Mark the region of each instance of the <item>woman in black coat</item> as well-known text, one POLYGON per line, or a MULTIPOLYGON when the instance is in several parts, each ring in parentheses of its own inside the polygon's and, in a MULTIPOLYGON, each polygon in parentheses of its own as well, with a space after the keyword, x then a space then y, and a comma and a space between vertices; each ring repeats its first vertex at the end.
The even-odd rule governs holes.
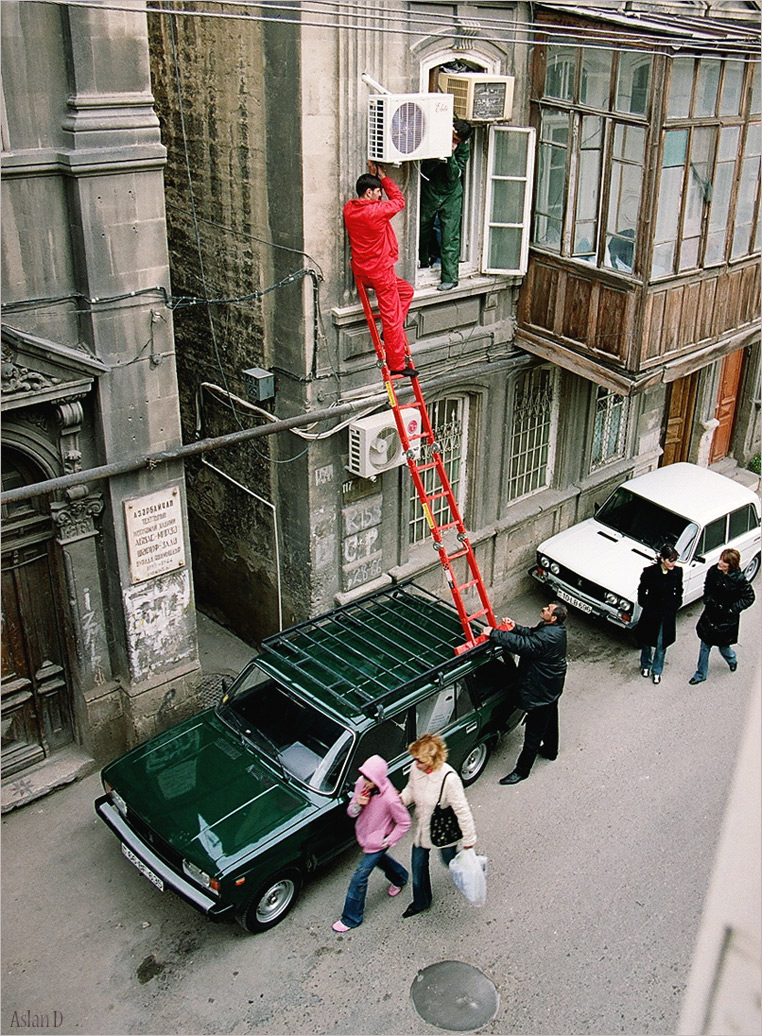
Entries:
POLYGON ((676 614, 682 604, 683 590, 682 569, 677 566, 677 552, 671 544, 665 543, 660 550, 655 564, 644 568, 638 590, 638 602, 642 609, 635 633, 641 646, 640 665, 641 675, 646 678, 651 676, 654 684, 660 684, 667 649, 676 639, 676 614))
POLYGON ((709 658, 712 646, 717 646, 732 673, 737 669, 737 657, 731 646, 738 641, 740 612, 751 606, 755 599, 754 592, 740 568, 740 553, 732 547, 723 551, 717 565, 709 569, 705 580, 703 601, 704 609, 699 618, 696 628, 700 641, 700 649, 696 672, 689 682, 692 686, 707 679, 709 658))

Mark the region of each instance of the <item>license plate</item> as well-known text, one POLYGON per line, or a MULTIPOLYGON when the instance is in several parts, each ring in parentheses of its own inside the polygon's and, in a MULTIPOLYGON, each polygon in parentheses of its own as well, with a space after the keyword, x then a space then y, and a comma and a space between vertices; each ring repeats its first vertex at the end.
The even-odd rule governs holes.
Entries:
POLYGON ((159 877, 122 842, 122 852, 131 863, 150 881, 160 890, 164 891, 164 881, 159 877))
POLYGON ((577 598, 557 588, 556 592, 557 596, 562 600, 570 604, 587 615, 592 613, 592 606, 591 606, 577 598))

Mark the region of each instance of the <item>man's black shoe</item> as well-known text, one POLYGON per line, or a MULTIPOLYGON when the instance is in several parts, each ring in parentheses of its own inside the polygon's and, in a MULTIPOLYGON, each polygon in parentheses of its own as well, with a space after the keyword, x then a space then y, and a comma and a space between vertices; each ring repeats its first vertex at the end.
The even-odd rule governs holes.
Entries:
POLYGON ((415 915, 421 912, 427 908, 417 908, 412 902, 405 910, 402 915, 403 918, 407 918, 415 915))
POLYGON ((407 365, 402 369, 390 369, 390 374, 400 376, 408 376, 412 378, 418 377, 418 373, 412 366, 407 365))
POLYGON ((737 669, 737 662, 730 662, 732 663, 727 663, 729 664, 729 668, 731 672, 735 672, 737 669))
POLYGON ((512 785, 522 780, 526 779, 525 776, 520 774, 515 770, 498 781, 502 785, 512 785))

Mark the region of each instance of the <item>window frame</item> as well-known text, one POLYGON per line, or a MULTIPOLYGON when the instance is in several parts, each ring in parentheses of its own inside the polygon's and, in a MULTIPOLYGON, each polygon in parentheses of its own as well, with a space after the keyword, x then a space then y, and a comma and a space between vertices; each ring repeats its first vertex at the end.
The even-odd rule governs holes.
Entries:
MULTIPOLYGON (((458 478, 451 477, 451 459, 443 450, 441 456, 460 515, 464 517, 468 501, 468 479, 469 471, 468 458, 472 397, 468 392, 445 395, 432 401, 429 406, 429 417, 435 441, 442 445, 441 428, 437 423, 438 408, 450 402, 457 403, 461 431, 459 445, 458 478)), ((414 484, 410 481, 411 487, 407 497, 407 538, 409 548, 414 548, 428 539, 430 529, 414 484)), ((439 484, 436 469, 431 468, 420 473, 427 492, 434 491, 439 484)), ((449 514, 449 504, 444 499, 434 505, 433 519, 440 525, 439 519, 443 513, 449 514)), ((430 459, 427 452, 431 450, 427 443, 422 443, 419 465, 427 463, 430 459)))
POLYGON ((719 518, 713 520, 705 525, 702 529, 697 548, 696 556, 703 556, 714 551, 724 549, 728 541, 728 521, 729 515, 727 514, 719 518), (707 547, 707 534, 709 530, 719 526, 723 523, 724 532, 721 542, 707 547))
MULTIPOLYGON (((637 206, 633 224, 638 227, 644 199, 644 174, 647 124, 643 121, 614 112, 595 111, 582 108, 559 107, 543 99, 539 106, 540 126, 538 156, 532 212, 531 241, 532 246, 586 266, 631 278, 636 276, 637 238, 633 237, 632 269, 615 266, 607 260, 610 240, 619 238, 609 228, 617 198, 613 189, 615 173, 630 168, 640 169, 637 206), (576 228, 581 221, 577 219, 579 191, 584 188, 580 181, 580 167, 584 150, 583 122, 592 117, 601 119, 598 182, 598 194, 595 220, 596 236, 589 253, 575 253, 576 228), (560 241, 558 246, 538 239, 539 195, 548 180, 542 167, 540 151, 565 150, 565 174, 562 204, 560 241), (641 163, 614 157, 616 133, 636 129, 643 132, 643 158, 641 163), (565 145, 544 138, 542 128, 545 115, 565 115, 570 122, 565 145)), ((543 209, 542 216, 549 219, 548 212, 543 209)))
MULTIPOLYGON (((536 132, 532 127, 521 127, 510 125, 506 122, 472 122, 474 132, 470 139, 471 154, 463 176, 463 198, 459 281, 480 275, 503 276, 523 276, 527 272, 532 219, 533 184, 536 150, 536 140, 532 136, 527 145, 527 162, 523 177, 510 177, 526 181, 524 199, 520 260, 518 268, 486 265, 490 245, 488 199, 493 196, 493 183, 490 170, 494 167, 495 155, 494 129, 500 129, 532 135, 536 132)), ((415 287, 419 290, 436 287, 440 280, 438 267, 423 269, 418 266, 420 214, 420 187, 417 199, 415 227, 415 287)), ((452 50, 439 50, 421 63, 421 91, 432 92, 433 76, 440 67, 453 62, 452 50)), ((502 75, 501 62, 484 54, 468 51, 457 56, 475 71, 490 75, 502 75)))
POLYGON ((753 113, 756 63, 750 63, 744 73, 738 95, 737 112, 723 112, 728 81, 738 72, 739 59, 728 54, 719 61, 683 56, 673 58, 668 72, 664 123, 661 129, 658 173, 659 187, 654 214, 654 226, 657 230, 666 213, 672 222, 671 236, 654 239, 648 276, 650 281, 658 281, 748 258, 759 250, 758 228, 761 190, 758 158, 749 151, 748 142, 759 137, 760 123, 753 113), (679 134, 685 135, 685 149, 681 163, 665 166, 670 136, 677 140, 679 134), (696 142, 704 134, 708 135, 705 180, 696 169, 696 142), (674 197, 676 186, 664 191, 661 185, 667 168, 681 168, 679 198, 674 197), (732 159, 724 155, 723 136, 737 129, 736 154, 732 159), (697 235, 691 234, 688 225, 690 205, 700 204, 697 235), (741 181, 746 171, 746 163, 751 163, 750 198, 741 198, 741 181), (745 204, 750 218, 737 228, 739 204, 745 204), (677 68, 687 68, 692 61, 690 84, 685 75, 679 81, 674 77, 677 68), (695 262, 686 254, 685 243, 696 238, 695 262), (739 248, 736 243, 738 230, 747 227, 746 244, 739 248), (712 105, 702 86, 714 83, 714 97, 712 105), (672 104, 672 90, 682 88, 680 105, 672 104), (665 246, 671 246, 670 263, 666 264, 665 246), (725 234, 720 248, 719 240, 724 225, 725 234), (715 184, 725 190, 715 192, 715 184))
POLYGON ((557 436, 559 413, 559 369, 551 364, 541 364, 525 368, 517 373, 512 382, 509 392, 506 453, 507 462, 504 468, 505 474, 505 488, 502 494, 505 506, 510 507, 519 502, 546 490, 552 486, 555 470, 555 447, 557 436), (547 423, 547 440, 542 445, 547 447, 547 453, 544 465, 545 476, 542 484, 520 493, 515 496, 511 495, 512 484, 520 478, 526 479, 526 472, 513 475, 513 467, 520 457, 525 455, 530 451, 525 451, 520 455, 514 448, 514 440, 517 434, 526 434, 526 430, 520 432, 516 427, 516 398, 520 381, 527 377, 535 377, 547 372, 550 380, 551 397, 547 423))
MULTIPOLYGON (((603 386, 595 385, 595 391, 592 395, 592 433, 590 445, 590 464, 588 469, 592 472, 597 471, 606 465, 624 457, 626 451, 627 435, 630 414, 629 397, 613 391, 603 386), (603 448, 601 457, 596 460, 595 455, 595 439, 599 412, 599 403, 603 397, 609 404, 621 399, 621 414, 615 451, 607 454, 603 448), (601 397, 601 392, 605 392, 605 396, 601 397)), ((602 432, 602 443, 609 440, 609 424, 613 410, 611 405, 607 405, 605 410, 604 425, 602 432)))
POLYGON ((536 130, 532 127, 515 127, 493 122, 489 128, 487 151, 486 186, 482 238, 481 271, 488 274, 523 276, 527 271, 532 222, 533 185, 536 148, 536 130), (497 133, 526 135, 526 162, 523 176, 495 173, 495 165, 498 152, 497 133), (520 223, 495 220, 494 215, 497 181, 521 182, 525 185, 521 219, 520 223), (517 268, 491 265, 489 260, 493 238, 493 230, 498 228, 521 229, 520 260, 517 268))

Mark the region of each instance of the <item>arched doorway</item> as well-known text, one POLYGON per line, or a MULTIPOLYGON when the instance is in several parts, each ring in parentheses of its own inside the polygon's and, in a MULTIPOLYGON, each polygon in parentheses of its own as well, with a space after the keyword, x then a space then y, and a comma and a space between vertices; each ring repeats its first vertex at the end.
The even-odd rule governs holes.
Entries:
MULTIPOLYGON (((44 497, 3 505, 2 573, 2 777, 14 774, 41 760, 73 740, 71 696, 65 665, 63 628, 57 604, 56 549, 48 499, 44 497)), ((4 491, 43 480, 46 474, 19 451, 4 447, 2 455, 2 487, 4 491)))

